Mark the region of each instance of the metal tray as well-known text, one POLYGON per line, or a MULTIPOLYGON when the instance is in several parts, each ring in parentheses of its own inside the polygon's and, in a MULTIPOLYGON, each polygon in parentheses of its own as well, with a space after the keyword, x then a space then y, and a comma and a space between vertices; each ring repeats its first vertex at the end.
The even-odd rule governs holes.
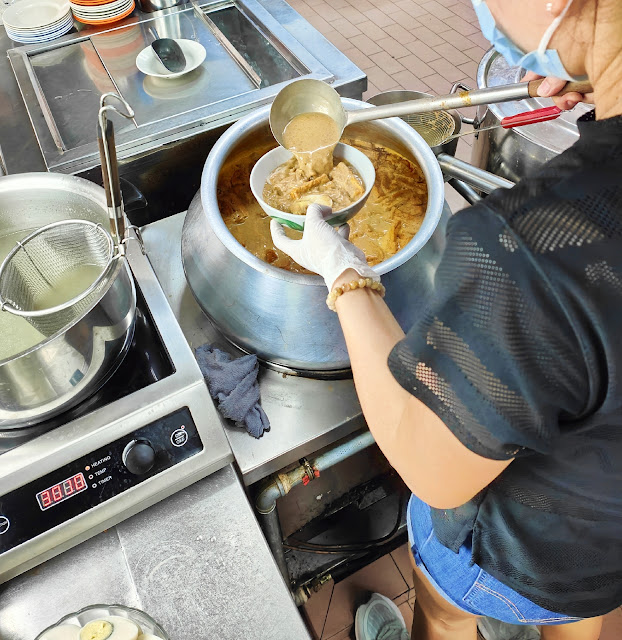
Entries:
POLYGON ((255 0, 225 1, 207 3, 195 2, 152 14, 141 14, 128 18, 122 25, 105 31, 71 34, 52 44, 26 46, 9 50, 8 54, 48 170, 74 174, 99 164, 95 125, 99 96, 108 91, 118 92, 131 104, 136 114, 134 121, 115 121, 119 154, 121 160, 146 152, 167 142, 191 136, 209 126, 221 126, 234 121, 248 110, 269 102, 285 83, 299 77, 310 77, 332 81, 331 73, 255 0), (137 69, 135 59, 139 52, 153 41, 156 34, 160 37, 187 38, 200 42, 207 50, 206 62, 198 69, 177 79, 160 79, 146 76, 137 69))

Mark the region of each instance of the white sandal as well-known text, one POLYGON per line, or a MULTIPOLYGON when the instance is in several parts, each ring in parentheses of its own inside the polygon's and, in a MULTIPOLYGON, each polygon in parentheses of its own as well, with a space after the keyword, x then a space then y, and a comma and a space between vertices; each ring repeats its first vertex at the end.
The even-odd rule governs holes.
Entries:
POLYGON ((357 609, 355 620, 355 632, 356 640, 410 640, 410 635, 406 628, 404 619, 399 609, 394 602, 378 593, 374 593, 368 602, 357 609))

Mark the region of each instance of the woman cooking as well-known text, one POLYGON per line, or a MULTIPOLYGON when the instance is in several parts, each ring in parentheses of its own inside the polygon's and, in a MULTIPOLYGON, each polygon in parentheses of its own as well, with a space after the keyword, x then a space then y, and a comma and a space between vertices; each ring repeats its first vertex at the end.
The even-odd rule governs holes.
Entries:
MULTIPOLYGON (((322 206, 309 206, 303 240, 290 240, 276 221, 271 222, 274 243, 304 267, 323 275, 346 338, 358 394, 368 425, 381 449, 413 493, 407 514, 417 597, 412 638, 416 640, 475 640, 479 615, 514 624, 540 625, 543 640, 598 640, 603 615, 622 604, 622 345, 618 334, 622 304, 622 91, 622 3, 618 0, 472 0, 484 34, 509 61, 539 74, 567 80, 588 76, 594 88, 595 111, 579 120, 580 141, 511 190, 501 190, 453 217, 448 226, 444 254, 435 276, 435 292, 421 302, 406 336, 382 300, 377 277, 358 250, 323 220, 322 206)), ((357 612, 356 631, 358 640, 409 638, 391 603, 377 594, 357 612)), ((561 99, 560 106, 570 108, 583 97, 574 94, 561 99)), ((545 96, 555 94, 561 84, 550 78, 545 96)))

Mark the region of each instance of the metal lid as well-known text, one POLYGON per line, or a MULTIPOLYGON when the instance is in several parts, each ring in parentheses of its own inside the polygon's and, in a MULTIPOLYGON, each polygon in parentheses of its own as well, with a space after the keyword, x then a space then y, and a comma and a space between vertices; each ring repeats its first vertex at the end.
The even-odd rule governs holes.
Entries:
MULTIPOLYGON (((541 146, 546 148, 556 153, 560 153, 576 142, 579 136, 576 120, 594 107, 580 103, 572 111, 566 112, 557 119, 552 121, 515 128, 514 132, 541 146)), ((504 57, 491 48, 485 55, 479 65, 477 77, 478 88, 492 87, 505 84, 520 82, 525 72, 521 67, 510 67, 504 57)), ((553 101, 548 98, 536 98, 525 100, 489 105, 488 109, 499 119, 536 109, 553 105, 553 101)))

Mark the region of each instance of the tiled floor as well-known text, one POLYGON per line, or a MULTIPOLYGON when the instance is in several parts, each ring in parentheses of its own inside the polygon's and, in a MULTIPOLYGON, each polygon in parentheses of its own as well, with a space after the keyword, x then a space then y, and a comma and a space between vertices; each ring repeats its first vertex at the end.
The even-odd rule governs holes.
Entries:
MULTIPOLYGON (((385 91, 399 89, 422 91, 434 94, 448 93, 453 83, 459 80, 474 88, 478 64, 489 45, 481 34, 470 0, 287 0, 290 4, 367 74, 369 82, 364 99, 385 91)), ((469 136, 460 139, 456 156, 470 162, 472 140, 469 136)), ((466 204, 451 188, 446 187, 446 198, 453 212, 466 204)))
POLYGON ((393 599, 401 611, 409 629, 412 624, 414 597, 412 575, 407 546, 403 547, 383 557, 336 585, 332 581, 323 586, 320 591, 312 596, 305 606, 305 611, 314 636, 318 640, 340 640, 354 637, 353 626, 356 608, 368 600, 371 593, 375 591, 393 599))
MULTIPOLYGON (((369 87, 363 98, 368 98, 382 91, 401 89, 429 92, 435 94, 447 93, 454 82, 461 81, 474 88, 478 64, 489 45, 480 32, 470 0, 287 0, 290 4, 368 75, 369 87)), ((305 604, 305 611, 314 635, 318 640, 339 640, 353 637, 354 614, 358 605, 364 603, 372 592, 377 591, 394 600, 402 612, 409 628, 412 622, 414 593, 407 547, 404 546, 337 584, 329 582, 305 604)), ((620 640, 622 636, 622 608, 606 617, 601 640, 620 640)), ((472 139, 468 136, 460 139, 456 156, 470 161, 472 139)), ((446 197, 454 212, 465 203, 450 187, 446 187, 446 197)))

